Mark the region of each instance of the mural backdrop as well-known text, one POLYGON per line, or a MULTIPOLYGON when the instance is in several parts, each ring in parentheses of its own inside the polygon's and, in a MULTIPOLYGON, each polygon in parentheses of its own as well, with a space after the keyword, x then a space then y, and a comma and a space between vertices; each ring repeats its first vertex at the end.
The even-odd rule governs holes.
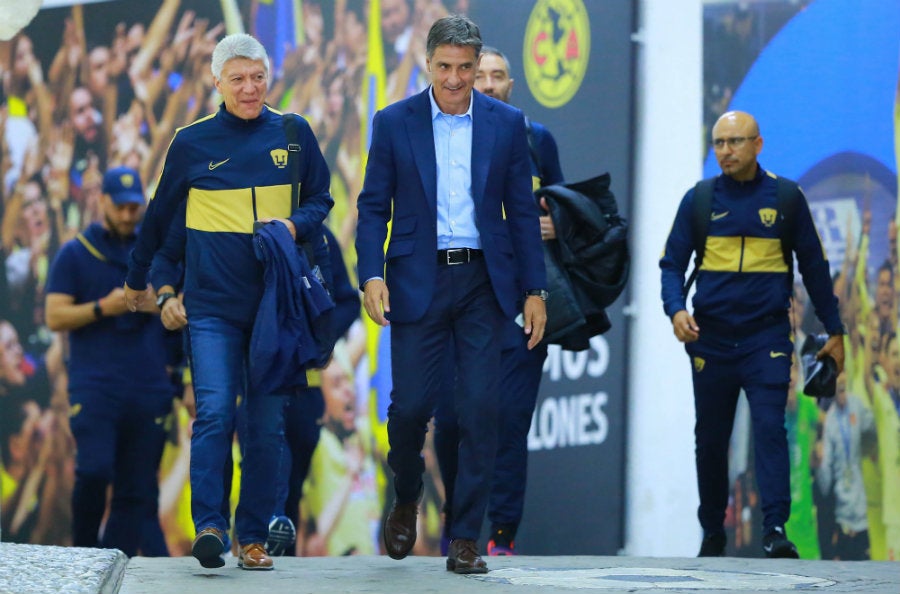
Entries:
MULTIPOLYGON (((788 403, 787 426, 791 455, 792 510, 787 530, 803 558, 848 559, 854 542, 867 541, 869 559, 900 561, 900 350, 898 346, 898 161, 900 154, 900 4, 894 2, 855 2, 851 0, 817 0, 810 2, 709 3, 705 9, 705 109, 707 129, 726 108, 749 111, 757 117, 765 143, 759 162, 770 171, 799 181, 805 192, 831 265, 845 326, 847 361, 836 399, 815 399, 800 394, 803 379, 798 366, 795 387, 788 403), (862 414, 847 414, 853 400, 861 405, 862 414), (851 443, 852 429, 859 428, 859 443, 851 443)), ((760 513, 752 467, 747 416, 737 419, 732 445, 732 499, 727 522, 735 555, 758 556, 760 513)), ((801 285, 796 287, 793 316, 798 348, 806 334, 818 331, 801 285)), ((704 167, 707 177, 720 172, 711 152, 704 167)))
MULTIPOLYGON (((47 331, 42 313, 47 270, 60 246, 99 217, 97 204, 103 172, 122 163, 138 169, 151 196, 173 130, 215 110, 218 103, 208 65, 213 46, 224 34, 243 31, 258 36, 273 59, 269 104, 304 115, 311 123, 331 170, 334 208, 327 222, 338 238, 351 279, 355 282, 355 201, 362 184, 370 121, 376 110, 427 87, 423 41, 433 20, 449 12, 467 13, 481 26, 484 40, 509 55, 515 84, 511 101, 555 133, 566 180, 577 181, 609 171, 620 208, 627 216, 630 190, 633 1, 515 0, 500 3, 489 0, 155 0, 96 2, 42 10, 21 34, 0 45, 0 181, 0 520, 3 541, 70 545, 74 442, 68 428, 69 409, 66 387, 66 336, 47 331)), ((579 353, 551 349, 528 446, 532 452, 526 515, 516 546, 522 552, 614 554, 622 545, 626 331, 620 303, 608 312, 614 328, 579 353)), ((379 526, 387 488, 385 415, 390 391, 389 334, 360 318, 338 345, 334 362, 322 373, 326 404, 321 440, 303 494, 298 555, 380 553, 379 526), (355 478, 346 497, 337 495, 336 486, 351 470, 355 478)), ((188 554, 194 533, 190 520, 188 483, 190 416, 177 398, 160 473, 160 516, 170 554, 188 554)), ((431 451, 425 450, 429 478, 416 554, 438 554, 443 490, 431 451)), ((174 368, 173 398, 190 389, 189 378, 174 368)), ((240 476, 239 454, 235 448, 235 478, 240 476)))

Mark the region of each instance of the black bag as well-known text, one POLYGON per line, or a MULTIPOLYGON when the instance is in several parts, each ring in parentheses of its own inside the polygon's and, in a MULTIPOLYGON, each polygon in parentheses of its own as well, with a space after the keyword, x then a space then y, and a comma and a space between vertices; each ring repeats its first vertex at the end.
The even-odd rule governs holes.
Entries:
POLYGON ((557 233, 557 240, 544 243, 550 296, 548 303, 548 325, 545 331, 546 341, 559 345, 568 350, 583 350, 589 347, 590 337, 606 332, 611 326, 604 308, 612 304, 623 291, 629 275, 630 263, 626 220, 619 215, 615 197, 609 188, 610 178, 608 173, 581 182, 552 185, 540 188, 534 193, 539 201, 542 196, 546 199, 557 233))
POLYGON ((836 382, 838 373, 836 361, 830 356, 826 356, 821 359, 816 359, 816 353, 823 348, 829 337, 824 334, 811 334, 806 337, 801 350, 801 362, 803 367, 805 379, 803 393, 808 396, 817 397, 834 397, 836 390, 836 382))

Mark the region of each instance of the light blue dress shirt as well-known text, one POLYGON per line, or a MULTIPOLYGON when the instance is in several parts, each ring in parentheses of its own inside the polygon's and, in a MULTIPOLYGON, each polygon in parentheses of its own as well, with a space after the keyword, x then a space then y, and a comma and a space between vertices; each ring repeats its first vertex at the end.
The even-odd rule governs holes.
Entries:
POLYGON ((431 104, 433 132, 437 170, 437 249, 459 248, 464 247, 481 249, 481 243, 475 220, 474 202, 471 193, 472 115, 472 97, 465 113, 458 115, 451 115, 441 112, 434 98, 432 88, 428 93, 431 104))

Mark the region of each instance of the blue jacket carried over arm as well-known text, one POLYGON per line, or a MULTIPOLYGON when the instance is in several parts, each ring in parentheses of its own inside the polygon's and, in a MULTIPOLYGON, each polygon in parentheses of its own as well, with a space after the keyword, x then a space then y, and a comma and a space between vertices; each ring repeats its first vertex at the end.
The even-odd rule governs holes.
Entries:
POLYGON ((249 370, 250 393, 267 394, 282 393, 307 386, 306 369, 321 367, 330 355, 330 349, 333 343, 330 313, 334 308, 334 303, 310 266, 305 255, 296 245, 287 228, 281 222, 264 225, 254 236, 254 249, 256 256, 264 265, 264 290, 255 319, 250 343, 249 370))

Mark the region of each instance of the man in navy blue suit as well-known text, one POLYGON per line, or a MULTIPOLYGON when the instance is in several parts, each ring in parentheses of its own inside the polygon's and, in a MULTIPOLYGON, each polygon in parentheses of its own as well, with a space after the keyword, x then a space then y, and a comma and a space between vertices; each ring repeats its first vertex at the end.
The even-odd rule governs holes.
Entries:
POLYGON ((537 208, 531 193, 531 176, 524 116, 518 109, 472 91, 482 44, 478 27, 466 17, 454 15, 437 20, 430 29, 426 44, 427 65, 433 84, 423 93, 391 105, 375 115, 364 186, 358 200, 357 255, 365 309, 374 322, 391 328, 393 388, 388 412, 389 464, 393 472, 395 499, 383 527, 384 544, 390 557, 402 560, 414 546, 424 463, 421 453, 427 428, 445 373, 445 357, 453 355, 460 388, 454 402, 460 430, 459 456, 446 569, 459 573, 487 573, 477 545, 489 492, 497 438, 501 333, 504 321, 516 316, 516 305, 524 292, 523 325, 531 349, 542 340, 546 319, 546 281, 537 208), (393 225, 386 254, 384 248, 389 222, 393 225), (452 339, 452 355, 445 348, 452 339))

